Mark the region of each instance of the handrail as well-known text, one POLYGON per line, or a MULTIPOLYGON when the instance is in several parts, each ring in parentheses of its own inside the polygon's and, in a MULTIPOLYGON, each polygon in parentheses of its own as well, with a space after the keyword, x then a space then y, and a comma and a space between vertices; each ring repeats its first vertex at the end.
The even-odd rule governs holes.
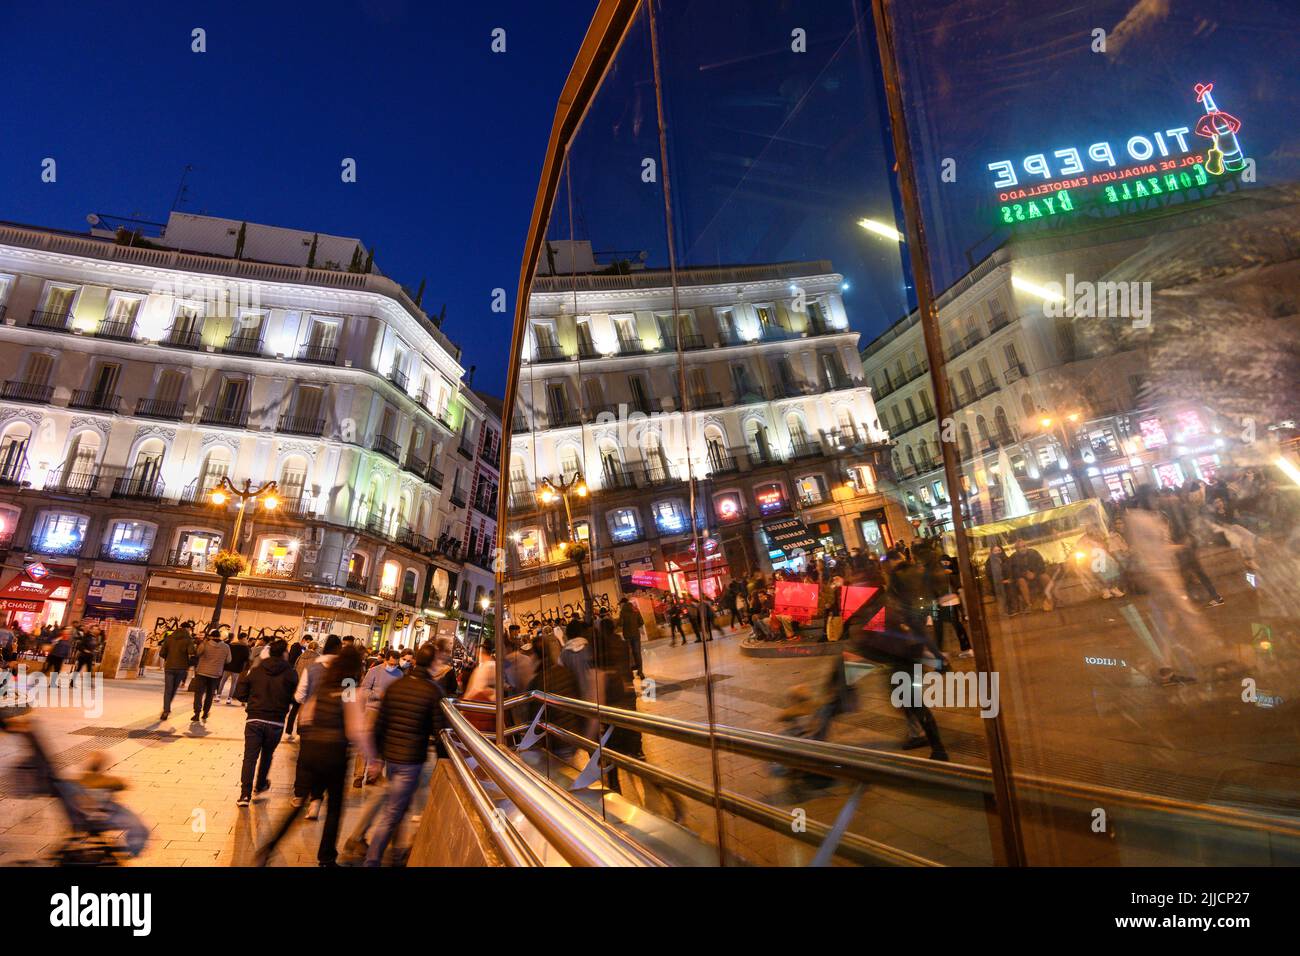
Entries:
MULTIPOLYGON (((720 789, 716 794, 711 788, 638 759, 602 748, 602 756, 617 766, 651 781, 666 789, 676 791, 710 805, 716 798, 724 809, 744 818, 790 835, 794 838, 819 847, 830 834, 833 828, 808 818, 801 828, 790 828, 790 813, 726 789, 720 789)), ((942 865, 931 860, 856 834, 846 832, 840 838, 836 853, 856 862, 872 865, 931 867, 942 865)), ((576 746, 594 749, 597 743, 571 731, 543 721, 539 728, 576 746)))
POLYGON ((617 833, 580 813, 538 777, 490 743, 457 709, 451 700, 442 702, 442 709, 451 731, 502 792, 529 820, 569 864, 576 866, 645 866, 654 864, 617 833))
POLYGON ((534 867, 542 865, 541 861, 514 828, 502 823, 498 812, 489 799, 480 782, 467 765, 448 730, 443 730, 439 735, 454 771, 464 787, 477 813, 487 824, 493 842, 509 865, 519 867, 534 867))
MULTIPOLYGON (((534 690, 531 697, 559 709, 612 724, 700 746, 718 745, 734 752, 840 778, 868 782, 882 775, 955 789, 993 795, 993 775, 990 769, 804 739, 721 725, 709 730, 699 723, 604 706, 534 690)), ((1108 805, 1126 804, 1138 810, 1172 815, 1188 821, 1211 823, 1300 840, 1300 820, 1240 809, 1200 803, 1018 772, 1013 777, 1016 786, 1044 796, 1093 801, 1109 801, 1108 805)))

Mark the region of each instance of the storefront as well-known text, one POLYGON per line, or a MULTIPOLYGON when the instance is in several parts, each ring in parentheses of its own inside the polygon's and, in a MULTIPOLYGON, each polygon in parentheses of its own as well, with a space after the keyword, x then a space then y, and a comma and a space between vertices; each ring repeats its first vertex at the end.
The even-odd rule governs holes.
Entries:
POLYGON ((15 624, 28 632, 34 632, 47 625, 59 625, 67 623, 65 617, 72 590, 72 569, 51 567, 34 561, 8 580, 0 590, 0 612, 7 623, 15 624))

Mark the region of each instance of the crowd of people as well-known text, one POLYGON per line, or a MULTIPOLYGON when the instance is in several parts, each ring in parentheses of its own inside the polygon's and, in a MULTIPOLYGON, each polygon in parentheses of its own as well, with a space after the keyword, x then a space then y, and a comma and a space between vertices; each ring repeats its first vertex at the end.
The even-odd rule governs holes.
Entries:
POLYGON ((75 621, 67 625, 47 624, 35 632, 24 631, 16 618, 12 623, 0 626, 0 661, 15 677, 20 660, 44 658, 42 672, 54 685, 66 670, 68 682, 74 681, 80 672, 92 673, 104 652, 104 634, 102 626, 93 622, 75 621))

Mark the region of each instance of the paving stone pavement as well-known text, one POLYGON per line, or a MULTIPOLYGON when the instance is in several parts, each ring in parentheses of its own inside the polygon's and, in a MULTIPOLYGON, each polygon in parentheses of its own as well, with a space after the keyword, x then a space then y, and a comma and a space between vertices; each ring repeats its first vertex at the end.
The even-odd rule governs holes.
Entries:
MULTIPOLYGON (((244 708, 215 702, 206 726, 189 724, 192 696, 178 693, 170 720, 159 724, 163 685, 160 672, 151 671, 142 681, 105 681, 102 714, 96 717, 79 708, 40 708, 32 716, 43 741, 66 777, 79 773, 89 752, 99 750, 108 755, 105 772, 127 780, 130 788, 118 795, 121 802, 141 817, 151 831, 145 852, 130 863, 139 866, 253 866, 253 853, 289 809, 298 745, 282 741, 272 763, 271 789, 246 809, 236 808, 243 749, 244 708)), ((21 799, 5 790, 6 773, 0 777, 0 866, 41 861, 67 834, 66 820, 53 798, 21 799)), ((270 866, 315 866, 321 821, 306 821, 301 815, 270 861, 270 866)), ((362 801, 362 791, 348 788, 339 844, 340 851, 362 801)), ((19 756, 21 741, 13 735, 0 735, 0 767, 11 768, 19 756)), ((413 828, 408 817, 407 840, 413 828)))

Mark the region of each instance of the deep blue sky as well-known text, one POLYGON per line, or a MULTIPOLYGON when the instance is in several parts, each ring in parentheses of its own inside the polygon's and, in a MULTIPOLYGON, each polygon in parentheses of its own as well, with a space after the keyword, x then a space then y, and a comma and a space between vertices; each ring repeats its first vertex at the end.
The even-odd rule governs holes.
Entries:
POLYGON ((91 211, 165 221, 185 164, 193 164, 185 210, 355 237, 376 248, 382 271, 413 288, 427 277, 424 306, 434 312, 447 302, 446 332, 464 348, 464 363, 478 365, 475 386, 502 392, 511 316, 490 312, 491 289, 505 287, 513 308, 520 258, 556 100, 588 24, 596 0, 449 3, 414 0, 323 0, 307 3, 52 2, 0 6, 0 54, 9 105, 0 152, 0 219, 81 231, 91 211), (58 183, 40 183, 40 162, 46 156, 58 160, 58 183), (342 157, 358 160, 358 183, 340 182, 342 157), (191 53, 191 29, 207 30, 207 53, 191 53), (491 30, 507 30, 507 53, 490 52, 491 30))

